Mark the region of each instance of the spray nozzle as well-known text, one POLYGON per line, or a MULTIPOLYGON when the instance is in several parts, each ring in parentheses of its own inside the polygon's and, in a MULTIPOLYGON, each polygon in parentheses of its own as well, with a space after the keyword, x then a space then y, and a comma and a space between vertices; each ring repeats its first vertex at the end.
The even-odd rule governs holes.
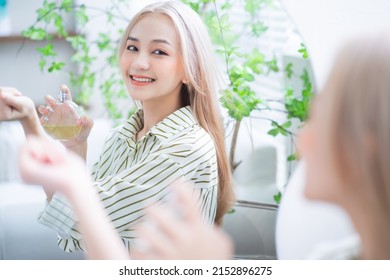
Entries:
POLYGON ((68 90, 67 86, 63 85, 60 87, 59 96, 59 101, 63 103, 64 102, 67 100, 68 100, 68 90))

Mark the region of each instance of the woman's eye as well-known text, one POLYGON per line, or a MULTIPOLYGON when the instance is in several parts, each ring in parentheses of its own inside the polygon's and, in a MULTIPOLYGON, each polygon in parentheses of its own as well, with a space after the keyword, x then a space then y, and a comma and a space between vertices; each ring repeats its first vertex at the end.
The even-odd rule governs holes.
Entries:
POLYGON ((160 55, 167 55, 167 53, 161 50, 156 50, 152 52, 155 54, 160 55))
POLYGON ((126 47, 127 50, 132 51, 137 51, 138 50, 134 45, 130 45, 126 47))

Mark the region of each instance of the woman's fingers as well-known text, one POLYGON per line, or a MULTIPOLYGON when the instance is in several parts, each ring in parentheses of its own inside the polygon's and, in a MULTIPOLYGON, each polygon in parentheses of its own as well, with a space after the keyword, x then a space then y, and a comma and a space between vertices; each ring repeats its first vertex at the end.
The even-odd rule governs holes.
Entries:
POLYGON ((76 121, 77 125, 82 126, 82 129, 80 133, 77 138, 79 142, 81 142, 85 141, 88 137, 93 127, 94 123, 94 121, 90 118, 88 116, 84 116, 82 117, 76 121))
POLYGON ((50 111, 50 109, 43 105, 40 105, 38 108, 38 112, 42 115, 48 115, 50 111))
POLYGON ((13 95, 12 93, 8 92, 3 92, 2 95, 2 99, 7 105, 12 107, 20 111, 21 108, 23 104, 22 105, 21 100, 18 95, 13 95))
POLYGON ((184 211, 184 218, 190 222, 197 223, 201 222, 201 218, 200 209, 195 200, 195 198, 193 194, 198 192, 197 190, 193 190, 192 186, 189 185, 189 183, 183 183, 177 182, 173 184, 172 188, 173 192, 177 195, 177 201, 181 206, 181 210, 184 211))
POLYGON ((148 211, 149 217, 156 225, 159 230, 166 236, 171 239, 176 239, 180 237, 182 233, 182 226, 179 218, 174 216, 175 215, 174 211, 168 211, 168 208, 163 205, 159 207, 151 207, 148 211))
POLYGON ((151 255, 161 256, 165 256, 169 255, 172 248, 172 243, 167 240, 166 236, 164 236, 159 232, 155 230, 151 230, 151 228, 145 225, 143 225, 137 229, 137 232, 141 238, 140 239, 140 243, 137 249, 140 252, 148 253, 151 255))
POLYGON ((38 107, 38 111, 41 115, 40 121, 42 125, 46 120, 47 122, 47 116, 51 113, 53 112, 57 105, 57 103, 55 99, 52 96, 48 95, 44 97, 44 102, 48 105, 41 105, 38 107))
POLYGON ((6 93, 11 94, 15 96, 20 96, 23 94, 15 88, 9 87, 0 87, 0 95, 4 94, 6 93))
POLYGON ((3 115, 6 114, 7 120, 21 120, 31 114, 35 114, 35 106, 32 100, 25 96, 14 94, 7 92, 2 91, 1 96, 1 100, 3 105, 2 108, 4 110, 3 115))
POLYGON ((51 108, 55 108, 57 104, 55 98, 51 97, 53 96, 47 95, 44 98, 44 100, 47 105, 53 107, 51 108))
POLYGON ((61 180, 56 174, 65 163, 66 161, 66 156, 64 150, 57 143, 46 138, 41 137, 29 136, 26 142, 22 147, 19 159, 19 167, 21 176, 26 183, 33 184, 46 185, 50 188, 54 188, 59 186, 59 183, 64 181, 64 179, 61 180), (53 184, 54 181, 57 184, 53 184))

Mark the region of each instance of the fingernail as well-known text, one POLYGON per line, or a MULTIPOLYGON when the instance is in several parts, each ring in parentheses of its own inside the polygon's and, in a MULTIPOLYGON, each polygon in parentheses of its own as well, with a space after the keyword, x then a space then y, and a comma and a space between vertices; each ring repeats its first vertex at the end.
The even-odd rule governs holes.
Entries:
POLYGON ((53 113, 54 111, 50 105, 47 105, 46 108, 47 110, 53 113))

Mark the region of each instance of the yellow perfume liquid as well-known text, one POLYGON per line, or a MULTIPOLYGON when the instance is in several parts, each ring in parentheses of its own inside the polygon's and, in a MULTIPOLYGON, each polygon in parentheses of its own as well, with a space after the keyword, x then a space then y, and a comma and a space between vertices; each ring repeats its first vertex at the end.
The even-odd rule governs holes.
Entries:
POLYGON ((81 130, 81 126, 75 125, 43 125, 44 130, 52 137, 58 140, 63 141, 67 141, 73 139, 79 134, 81 130))
POLYGON ((42 125, 47 134, 53 138, 60 141, 66 141, 73 140, 81 132, 82 126, 78 125, 77 126, 78 122, 82 116, 82 112, 78 106, 73 102, 72 102, 69 89, 66 85, 61 85, 59 93, 59 97, 52 106, 48 106, 51 108, 48 114, 43 116, 42 121, 42 125))

